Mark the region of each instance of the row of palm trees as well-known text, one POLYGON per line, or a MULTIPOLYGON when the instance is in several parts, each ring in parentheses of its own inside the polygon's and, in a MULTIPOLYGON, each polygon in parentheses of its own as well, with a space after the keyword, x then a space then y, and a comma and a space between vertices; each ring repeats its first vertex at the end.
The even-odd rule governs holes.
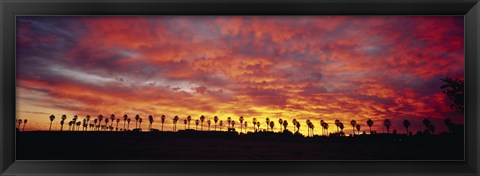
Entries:
POLYGON ((25 131, 25 127, 28 121, 27 119, 21 120, 23 119, 18 119, 17 122, 18 125, 17 128, 18 129, 20 130, 22 122, 23 124, 22 132, 23 131, 25 131))
MULTIPOLYGON (((123 117, 123 124, 123 128, 119 128, 119 124, 122 120, 122 119, 118 118, 113 114, 109 118, 105 118, 101 114, 90 124, 91 116, 87 115, 82 121, 78 121, 78 116, 76 115, 67 123, 70 131, 79 131, 81 126, 84 131, 126 131, 130 130, 131 117, 130 119, 126 113, 123 117), (101 125, 103 121, 105 125, 101 125)), ((198 130, 198 125, 203 132, 204 122, 207 122, 208 131, 210 131, 212 120, 208 119, 203 115, 194 120, 195 124, 195 130, 198 130)), ((424 119, 422 122, 425 127, 427 133, 435 133, 435 125, 428 119, 424 119)), ((352 127, 352 135, 360 134, 361 126, 356 120, 351 120, 350 124, 352 127)), ((322 135, 329 135, 328 128, 329 130, 329 125, 325 120, 320 120, 321 131, 322 135)), ((246 132, 248 123, 241 115, 238 120, 240 127, 240 132, 246 132)), ((308 119, 306 121, 306 125, 308 129, 307 136, 314 135, 314 130, 315 126, 313 122, 308 119)), ((214 130, 217 131, 217 123, 221 131, 224 124, 224 122, 217 117, 219 116, 214 116, 213 119, 214 130)), ((275 122, 266 117, 265 122, 266 127, 265 131, 273 131, 275 126, 275 122)), ((337 133, 343 133, 345 126, 340 120, 336 119, 334 123, 337 129, 337 133)), ((226 124, 229 130, 234 130, 235 128, 236 121, 229 117, 227 117, 226 124)), ((135 124, 135 129, 141 129, 141 125, 143 121, 141 117, 138 114, 134 116, 135 124)), ((184 129, 191 129, 190 126, 191 121, 193 120, 191 116, 188 116, 183 119, 184 129)), ((286 130, 289 124, 287 120, 283 120, 278 118, 279 130, 282 131, 282 125, 284 130, 286 130)), ((255 118, 254 117, 252 123, 255 132, 259 131, 262 123, 255 118)), ((389 135, 392 124, 390 119, 384 119, 383 124, 389 135)), ((299 121, 293 118, 292 122, 294 131, 299 132, 301 125, 299 121)), ((177 122, 181 119, 177 116, 172 117, 173 127, 173 131, 177 131, 177 122)), ((409 134, 410 121, 404 119, 402 124, 406 130, 406 134, 409 134)), ((367 119, 366 124, 369 128, 370 134, 372 134, 372 127, 375 122, 371 119, 367 119)), ((148 118, 149 124, 148 131, 151 131, 154 120, 153 116, 149 114, 148 118)), ((60 123, 60 131, 63 131, 63 126, 67 118, 66 115, 62 115, 60 123)), ((161 131, 163 131, 164 124, 166 121, 166 115, 161 115, 161 131)), ((445 123, 450 130, 453 125, 452 121, 446 118, 445 123)), ((50 126, 49 130, 51 131, 51 126, 55 118, 54 114, 49 117, 50 121, 50 126)), ((24 126, 27 122, 26 118, 23 122, 24 126)), ((22 122, 19 119, 19 127, 22 122)))

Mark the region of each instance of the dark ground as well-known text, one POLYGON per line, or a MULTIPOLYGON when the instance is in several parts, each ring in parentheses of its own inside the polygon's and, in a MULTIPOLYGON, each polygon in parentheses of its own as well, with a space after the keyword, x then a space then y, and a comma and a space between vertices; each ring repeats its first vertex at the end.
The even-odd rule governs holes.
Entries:
POLYGON ((306 138, 290 134, 264 132, 260 133, 251 133, 239 136, 235 133, 221 132, 206 132, 185 131, 176 133, 170 132, 143 133, 127 132, 17 132, 17 160, 464 160, 464 145, 463 136, 448 134, 432 136, 418 136, 388 135, 380 134, 371 136, 367 135, 353 137, 322 137, 306 138))

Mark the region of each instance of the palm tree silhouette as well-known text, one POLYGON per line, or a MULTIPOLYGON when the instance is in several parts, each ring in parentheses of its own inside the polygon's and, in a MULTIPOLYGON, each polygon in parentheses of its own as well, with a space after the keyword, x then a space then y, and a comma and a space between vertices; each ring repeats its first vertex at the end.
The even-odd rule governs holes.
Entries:
POLYGON ((240 116, 239 120, 241 129, 240 133, 241 132, 242 132, 243 127, 243 123, 244 119, 243 116, 240 116))
POLYGON ((20 126, 23 121, 22 119, 18 119, 17 122, 18 124, 17 129, 20 130, 20 126))
POLYGON ((89 124, 90 118, 91 118, 90 115, 87 115, 86 118, 86 124, 89 124))
POLYGON ((369 126, 370 135, 371 133, 372 135, 372 132, 371 127, 372 127, 374 123, 373 120, 369 119, 367 121, 367 126, 369 126))
POLYGON ((205 117, 203 114, 200 118, 201 125, 200 123, 201 127, 201 131, 203 131, 203 122, 205 121, 205 117))
POLYGON ((343 133, 344 125, 342 122, 339 122, 339 127, 342 133, 343 133))
POLYGON ((105 127, 109 126, 108 125, 109 119, 107 117, 105 120, 105 127))
POLYGON ((138 122, 140 118, 138 114, 135 116, 135 119, 136 122, 135 126, 136 124, 135 128, 138 128, 138 122))
POLYGON ((69 124, 69 130, 72 131, 72 128, 71 127, 73 123, 73 121, 69 121, 68 126, 69 124))
POLYGON ((61 118, 61 123, 60 121, 61 126, 61 130, 59 131, 63 131, 63 126, 65 122, 65 121, 67 118, 65 114, 63 114, 61 118))
POLYGON ((329 136, 328 132, 329 124, 325 122, 324 123, 323 129, 324 128, 326 132, 326 136, 329 136))
POLYGON ((76 129, 78 132, 80 125, 81 127, 81 122, 79 121, 77 122, 76 123, 76 128, 78 129, 76 129))
POLYGON ((172 121, 174 125, 174 131, 176 131, 176 124, 179 119, 178 115, 177 117, 176 115, 173 119, 173 121, 172 121))
POLYGON ((120 119, 116 119, 116 126, 115 131, 118 131, 118 125, 120 121, 120 119))
MULTIPOLYGON (((292 121, 294 128, 294 132, 295 130, 295 129, 297 125, 295 124, 297 124, 297 120, 295 119, 292 120, 292 121)), ((297 130, 298 132, 298 129, 297 130)))
POLYGON ((266 121, 266 129, 268 132, 268 128, 270 124, 270 120, 267 116, 266 121))
POLYGON ((188 125, 188 129, 190 129, 190 123, 192 119, 191 120, 191 116, 189 116, 187 117, 188 125))
POLYGON ((356 122, 357 121, 353 120, 349 123, 352 125, 352 136, 356 135, 355 134, 355 130, 356 122))
MULTIPOLYGON (((94 125, 96 129, 97 127, 97 125, 98 119, 94 119, 94 125)), ((95 129, 94 128, 94 130, 95 130, 95 129)))
POLYGON ((257 124, 257 129, 260 130, 260 126, 261 126, 260 122, 255 123, 257 124))
POLYGON ((131 119, 129 117, 127 120, 127 131, 129 131, 129 126, 131 119))
POLYGON ((323 126, 325 126, 324 122, 325 124, 324 120, 320 120, 320 124, 322 128, 322 135, 326 134, 325 133, 325 127, 323 126))
POLYGON ((256 118, 253 118, 253 122, 251 123, 253 123, 254 131, 256 132, 257 131, 256 126, 257 122, 258 123, 256 118))
POLYGON ((337 119, 335 120, 335 124, 337 128, 337 133, 339 131, 339 127, 341 122, 337 119))
POLYGON ((186 127, 187 123, 187 119, 184 119, 184 123, 185 131, 187 128, 186 127))
POLYGON ((148 118, 149 122, 149 130, 147 131, 151 131, 152 123, 154 122, 152 114, 151 116, 150 114, 148 118))
POLYGON ((431 121, 428 119, 424 119, 422 122, 423 124, 426 128, 426 132, 429 133, 430 133, 431 121))
POLYGON ((229 117, 227 118, 228 128, 230 128, 231 122, 231 117, 229 117))
POLYGON ((271 120, 269 125, 270 127, 272 132, 273 132, 274 122, 272 121, 271 120))
POLYGON ((115 120, 115 115, 113 114, 111 114, 110 119, 111 119, 111 123, 110 127, 113 127, 113 124, 115 120))
POLYGON ((73 122, 73 128, 70 130, 74 131, 75 129, 75 125, 78 118, 77 114, 76 116, 75 114, 72 120, 73 122))
POLYGON ((22 131, 25 131, 25 125, 27 124, 28 120, 26 119, 24 119, 23 123, 23 127, 22 131))
MULTIPOLYGON (((99 126, 100 126, 103 119, 103 115, 99 115, 98 118, 99 126)), ((100 130, 100 129, 101 128, 97 129, 100 130)))
POLYGON ((161 118, 161 122, 162 126, 161 127, 161 131, 163 131, 163 128, 165 121, 166 118, 165 115, 162 115, 161 118))
POLYGON ((137 128, 141 129, 142 118, 139 118, 139 127, 137 128))
POLYGON ((297 131, 296 132, 298 133, 301 126, 300 123, 301 122, 295 121, 296 122, 296 126, 295 124, 297 131))
POLYGON ((223 121, 221 119, 219 123, 220 127, 220 131, 222 131, 223 121))
POLYGON ((306 121, 307 128, 308 126, 307 132, 307 136, 310 136, 311 123, 309 119, 306 121))
POLYGON ((198 130, 198 126, 200 122, 200 120, 196 119, 195 122, 196 127, 195 130, 198 130))
POLYGON ((286 120, 285 119, 282 123, 283 127, 284 127, 284 131, 286 131, 288 125, 288 121, 286 120))
POLYGON ((208 121, 207 119, 208 131, 210 131, 211 122, 210 118, 208 121))
POLYGON ((232 123, 231 128, 234 129, 235 122, 236 121, 232 120, 231 123, 231 125, 232 123))
POLYGON ((214 122, 215 124, 214 129, 216 132, 216 127, 218 120, 219 120, 217 116, 214 116, 214 122))
POLYGON ((244 122, 245 130, 244 130, 246 134, 247 132, 247 123, 248 125, 247 121, 244 122))
POLYGON ((361 134, 359 133, 361 128, 361 127, 358 123, 356 126, 357 134, 361 134))
POLYGON ((86 119, 83 119, 82 122, 82 130, 85 131, 88 129, 87 126, 88 128, 87 124, 88 124, 86 119))
POLYGON ((409 129, 410 123, 409 121, 405 119, 403 122, 403 125, 406 129, 406 135, 410 134, 409 133, 409 129))
POLYGON ((123 119, 124 129, 123 127, 124 131, 126 128, 126 122, 128 118, 128 115, 126 114, 124 114, 123 119))
POLYGON ((389 130, 391 125, 391 121, 389 119, 385 119, 383 125, 384 123, 384 125, 387 129, 387 134, 389 134, 389 130))
POLYGON ((435 130, 435 126, 431 123, 430 122, 428 130, 429 129, 432 135, 433 133, 434 135, 435 130))
POLYGON ((444 120, 444 124, 447 126, 448 130, 449 133, 450 131, 450 133, 454 131, 455 125, 452 121, 452 120, 448 118, 444 120))
POLYGON ((281 132, 282 131, 281 128, 283 125, 283 120, 280 118, 278 122, 279 122, 279 127, 280 125, 279 131, 281 132))

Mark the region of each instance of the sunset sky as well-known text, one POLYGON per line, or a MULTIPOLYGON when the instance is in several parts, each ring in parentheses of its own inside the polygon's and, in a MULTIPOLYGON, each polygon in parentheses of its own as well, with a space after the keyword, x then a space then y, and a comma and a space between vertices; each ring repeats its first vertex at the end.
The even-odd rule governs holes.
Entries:
POLYGON ((292 118, 301 121, 301 132, 307 134, 306 119, 313 120, 316 135, 320 133, 320 119, 330 124, 330 132, 337 131, 333 120, 338 119, 344 123, 347 135, 353 131, 349 121, 355 119, 362 127, 361 131, 369 131, 365 121, 369 118, 375 121, 373 129, 379 132, 385 131, 382 121, 386 118, 392 119, 392 128, 403 134, 402 120, 407 119, 411 121, 411 132, 424 129, 421 121, 425 118, 432 120, 437 129, 436 133, 446 130, 443 120, 450 117, 455 123, 464 124, 463 115, 450 108, 450 100, 441 92, 442 78, 447 77, 464 79, 464 27, 463 16, 417 17, 413 16, 198 16, 76 17, 36 17, 18 16, 17 21, 17 89, 17 118, 28 119, 26 130, 48 130, 50 114, 57 116, 51 128, 58 131, 61 114, 66 114, 68 123, 76 113, 81 121, 87 114, 95 118, 100 114, 108 118, 113 113, 120 119, 125 113, 132 119, 131 128, 136 113, 143 118, 142 126, 145 130, 148 125, 147 115, 152 114, 155 119, 154 128, 160 128, 160 115, 166 114, 165 130, 172 130, 172 116, 179 115, 178 129, 184 129, 182 120, 190 114, 195 120, 204 115, 211 120, 216 115, 225 122, 229 116, 238 123, 238 117, 243 116, 248 123, 248 129, 253 130, 252 118, 257 118, 265 129, 265 117, 275 121, 275 130, 279 129, 278 118, 289 120, 288 130, 293 130, 292 118))

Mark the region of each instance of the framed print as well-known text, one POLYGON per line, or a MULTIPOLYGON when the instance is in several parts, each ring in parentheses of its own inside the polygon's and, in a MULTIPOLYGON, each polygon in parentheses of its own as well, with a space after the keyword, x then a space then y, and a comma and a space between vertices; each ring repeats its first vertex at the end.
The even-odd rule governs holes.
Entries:
POLYGON ((426 175, 478 175, 478 83, 479 1, 387 1, 335 1, 258 1, 235 2, 183 0, 174 2, 160 1, 107 1, 97 2, 79 1, 53 2, 2 1, 2 92, 1 169, 3 175, 102 174, 163 175, 261 174, 272 175, 298 174, 325 175, 426 175))

